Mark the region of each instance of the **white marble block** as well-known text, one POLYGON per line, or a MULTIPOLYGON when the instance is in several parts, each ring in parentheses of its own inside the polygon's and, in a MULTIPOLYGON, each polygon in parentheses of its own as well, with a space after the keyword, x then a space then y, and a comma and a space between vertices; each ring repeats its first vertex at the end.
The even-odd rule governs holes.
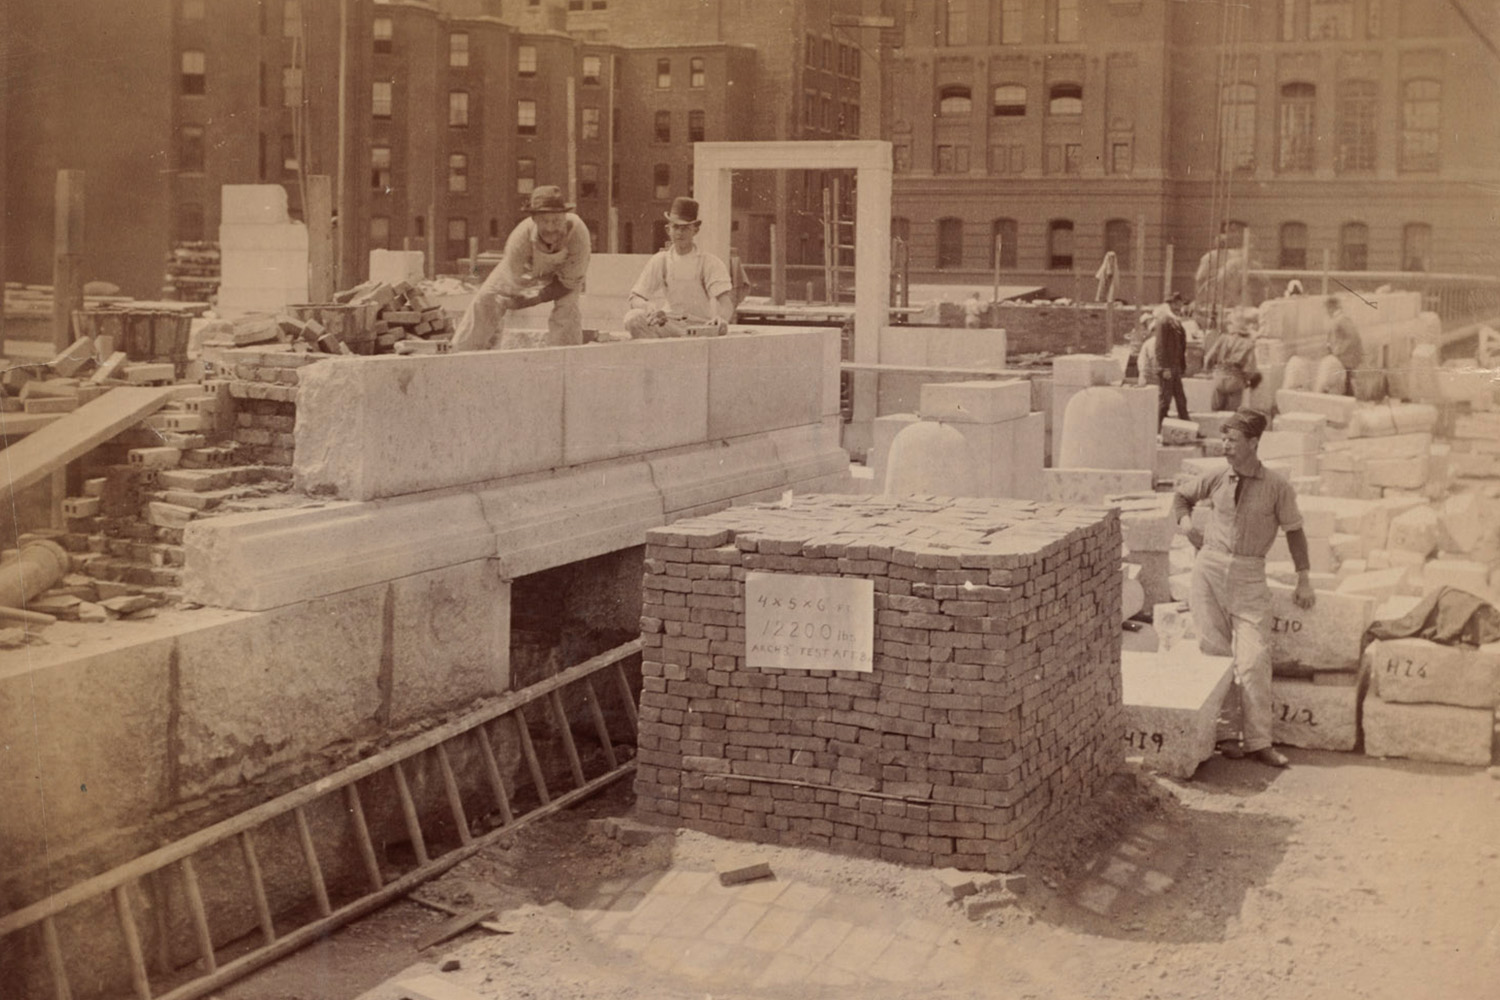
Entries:
POLYGON ((1370 598, 1341 592, 1317 591, 1315 607, 1307 609, 1298 608, 1292 599, 1293 588, 1272 583, 1271 588, 1272 633, 1271 638, 1273 664, 1295 664, 1309 671, 1349 671, 1359 666, 1363 633, 1373 619, 1373 610, 1377 602, 1370 598))
POLYGON ((1409 637, 1372 641, 1365 650, 1364 661, 1376 693, 1386 702, 1413 703, 1431 703, 1478 708, 1493 708, 1500 703, 1500 648, 1492 651, 1436 643, 1426 639, 1409 637))
POLYGON ((1374 757, 1395 757, 1434 762, 1482 766, 1490 765, 1495 715, 1493 710, 1443 705, 1390 703, 1372 693, 1366 696, 1363 703, 1363 723, 1366 755, 1374 757))
POLYGON ((1183 643, 1164 653, 1122 652, 1121 671, 1126 758, 1138 758, 1147 769, 1175 777, 1190 778, 1200 763, 1213 755, 1218 714, 1232 677, 1231 660, 1226 656, 1210 656, 1200 653, 1194 643, 1183 643))

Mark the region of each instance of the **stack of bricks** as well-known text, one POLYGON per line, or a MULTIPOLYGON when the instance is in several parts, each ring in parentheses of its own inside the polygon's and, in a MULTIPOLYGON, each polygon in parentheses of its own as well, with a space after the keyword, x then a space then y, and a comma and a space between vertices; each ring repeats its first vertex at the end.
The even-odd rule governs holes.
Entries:
POLYGON ((814 847, 917 865, 1000 871, 1019 866, 1045 823, 1091 798, 1120 764, 1120 522, 1114 510, 1001 500, 869 497, 804 497, 777 505, 741 507, 648 532, 642 625, 644 652, 636 794, 640 818, 728 837, 814 847), (751 572, 870 579, 874 603, 873 670, 747 668, 745 578, 751 572))
POLYGON ((301 368, 323 359, 328 355, 294 351, 289 348, 278 349, 229 349, 218 354, 215 364, 222 367, 221 374, 228 378, 228 391, 232 400, 233 422, 232 434, 242 460, 280 466, 291 466, 294 452, 295 400, 301 368))

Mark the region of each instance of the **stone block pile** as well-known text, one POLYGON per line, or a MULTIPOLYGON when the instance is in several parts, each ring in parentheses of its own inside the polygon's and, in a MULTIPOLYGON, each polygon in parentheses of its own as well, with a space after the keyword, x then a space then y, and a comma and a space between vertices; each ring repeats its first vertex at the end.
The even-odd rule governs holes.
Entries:
POLYGON ((1093 795, 1120 761, 1120 536, 1117 515, 1106 509, 1017 501, 817 496, 730 510, 648 532, 645 564, 638 809, 647 820, 760 841, 814 846, 912 864, 979 870, 1008 870, 1019 864, 1045 822, 1093 795), (872 581, 874 630, 872 669, 791 669, 747 666, 746 575, 751 572, 872 581))

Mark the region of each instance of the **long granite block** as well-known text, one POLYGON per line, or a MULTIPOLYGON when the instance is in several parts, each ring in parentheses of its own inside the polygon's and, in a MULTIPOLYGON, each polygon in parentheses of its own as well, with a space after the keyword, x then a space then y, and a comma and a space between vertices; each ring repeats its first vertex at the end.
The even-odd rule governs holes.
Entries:
POLYGON ((922 418, 951 423, 993 424, 1023 417, 1030 412, 1031 388, 1027 380, 1014 379, 1003 381, 979 381, 928 383, 922 387, 919 414, 922 418))
POLYGON ((1401 704, 1388 702, 1373 694, 1367 694, 1363 703, 1363 725, 1366 755, 1374 757, 1395 757, 1434 762, 1481 766, 1490 765, 1495 714, 1494 710, 1429 704, 1401 704))
MULTIPOLYGON (((815 423, 828 412, 824 407, 825 354, 829 343, 838 344, 838 331, 824 330, 707 338, 707 438, 718 440, 785 427, 815 423)), ((651 419, 666 421, 672 416, 668 411, 646 413, 651 419)))
POLYGON ((1193 643, 1180 643, 1167 652, 1150 653, 1123 651, 1121 664, 1126 756, 1139 758, 1145 768, 1175 777, 1187 778, 1214 753, 1218 712, 1232 680, 1231 658, 1201 654, 1193 643))
POLYGON ((1332 425, 1348 425, 1359 404, 1353 397, 1337 396, 1303 390, 1282 389, 1275 393, 1276 409, 1280 412, 1316 413, 1325 416, 1332 425))
MULTIPOLYGON (((738 337, 728 338, 687 338, 599 345, 560 352, 565 360, 564 410, 562 419, 563 465, 573 465, 660 450, 746 433, 755 422, 748 412, 757 402, 754 391, 770 393, 773 399, 784 402, 771 385, 790 374, 778 365, 773 376, 762 381, 753 371, 734 387, 738 392, 721 386, 719 423, 727 433, 711 434, 709 357, 711 348, 723 341, 741 348, 745 345, 765 346, 772 338, 738 337)), ((817 357, 806 358, 801 400, 808 420, 817 419, 817 357)), ((781 420, 768 414, 763 419, 781 420)))
POLYGON ((1272 625, 1271 639, 1273 664, 1295 665, 1309 671, 1348 671, 1358 668, 1361 656, 1361 639, 1372 618, 1376 600, 1340 592, 1319 591, 1314 607, 1307 609, 1298 608, 1292 599, 1293 588, 1273 583, 1270 585, 1272 625))
POLYGON ((1500 650, 1488 651, 1439 644, 1426 639, 1408 637, 1372 641, 1364 652, 1364 663, 1372 679, 1374 692, 1384 701, 1394 703, 1430 703, 1477 708, 1493 708, 1500 704, 1500 650))
POLYGON ((389 723, 396 725, 421 722, 441 712, 469 707, 476 697, 500 694, 510 689, 510 580, 502 578, 500 568, 494 560, 482 560, 391 581, 391 647, 389 723))
POLYGON ((1339 684, 1325 684, 1303 679, 1274 678, 1272 688, 1273 742, 1309 749, 1352 751, 1357 744, 1360 689, 1357 683, 1339 684))

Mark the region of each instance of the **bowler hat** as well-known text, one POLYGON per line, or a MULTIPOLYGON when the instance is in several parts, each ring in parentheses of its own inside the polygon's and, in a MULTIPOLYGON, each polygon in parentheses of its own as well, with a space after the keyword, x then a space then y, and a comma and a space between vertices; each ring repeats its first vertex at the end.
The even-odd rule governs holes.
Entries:
POLYGON ((562 190, 556 186, 547 185, 535 188, 530 195, 529 203, 524 212, 529 215, 543 213, 554 213, 569 212, 573 210, 574 206, 566 203, 562 190))
POLYGON ((677 197, 673 201, 670 212, 664 214, 669 222, 680 224, 692 224, 700 221, 698 217, 699 204, 696 200, 686 197, 677 197))

